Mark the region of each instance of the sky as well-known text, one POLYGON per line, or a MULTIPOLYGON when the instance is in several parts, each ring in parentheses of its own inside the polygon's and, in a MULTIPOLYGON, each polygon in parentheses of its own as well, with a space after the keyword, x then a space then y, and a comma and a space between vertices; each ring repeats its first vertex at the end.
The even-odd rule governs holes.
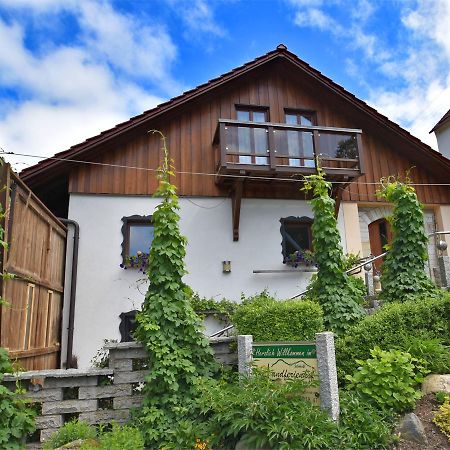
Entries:
MULTIPOLYGON (((450 107, 450 0, 68 0, 0 0, 0 146, 4 151, 42 156, 49 156, 61 151, 208 80, 274 49, 280 42, 295 54, 431 146, 437 148, 435 137, 428 132, 450 107)), ((37 158, 7 155, 18 171, 37 162, 37 158)))

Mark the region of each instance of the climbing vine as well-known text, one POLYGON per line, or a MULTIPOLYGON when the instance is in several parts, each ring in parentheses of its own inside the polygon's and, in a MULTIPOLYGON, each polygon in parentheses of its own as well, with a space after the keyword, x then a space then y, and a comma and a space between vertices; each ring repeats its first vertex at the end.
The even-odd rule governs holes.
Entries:
POLYGON ((161 448, 170 429, 187 414, 195 396, 195 383, 198 377, 211 375, 215 368, 212 351, 207 340, 201 331, 201 321, 195 313, 190 302, 190 290, 181 279, 186 272, 184 263, 186 238, 181 235, 179 228, 179 203, 175 187, 169 180, 174 174, 164 135, 159 132, 155 132, 160 134, 164 156, 163 164, 158 170, 157 175, 159 186, 155 194, 163 199, 152 215, 154 230, 154 237, 150 251, 148 265, 146 272, 150 282, 145 298, 142 310, 137 316, 138 327, 135 335, 138 340, 142 342, 148 351, 150 372, 147 376, 144 391, 144 402, 138 420, 145 437, 147 445, 151 448, 161 448))
POLYGON ((408 180, 403 183, 391 177, 381 179, 382 189, 378 192, 378 196, 394 204, 394 209, 392 214, 388 219, 391 224, 393 233, 393 240, 381 269, 382 273, 381 280, 383 290, 380 297, 387 301, 403 301, 421 296, 432 296, 437 294, 438 290, 426 274, 424 270, 424 265, 427 259, 427 248, 428 238, 424 230, 423 208, 418 199, 414 188, 410 185, 408 180))
POLYGON ((364 311, 357 302, 361 302, 361 293, 354 287, 345 271, 345 263, 335 216, 335 202, 330 196, 331 183, 326 181, 324 171, 318 166, 318 173, 305 177, 305 184, 302 189, 307 192, 312 191, 314 197, 310 202, 313 208, 314 216, 314 221, 312 225, 313 243, 316 263, 318 267, 318 273, 311 285, 308 297, 317 301, 323 307, 325 326, 339 334, 364 315, 364 311))

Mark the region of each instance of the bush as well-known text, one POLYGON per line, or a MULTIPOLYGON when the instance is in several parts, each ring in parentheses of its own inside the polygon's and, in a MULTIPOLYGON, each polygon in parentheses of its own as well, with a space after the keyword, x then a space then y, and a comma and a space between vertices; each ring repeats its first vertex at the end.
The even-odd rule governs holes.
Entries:
POLYGON ((134 427, 126 425, 121 426, 113 423, 111 431, 107 432, 101 432, 97 442, 85 442, 80 448, 80 450, 144 450, 144 440, 140 431, 134 427))
POLYGON ((75 419, 64 424, 58 431, 53 434, 50 438, 44 445, 44 449, 47 450, 55 449, 73 441, 80 439, 94 439, 97 434, 95 428, 83 421, 79 421, 75 419))
POLYGON ((393 424, 393 417, 375 408, 369 403, 361 398, 361 396, 353 392, 340 391, 340 418, 339 425, 340 437, 339 441, 340 445, 338 448, 359 449, 381 449, 390 448, 390 446, 396 439, 392 432, 393 424))
POLYGON ((170 435, 171 441, 163 446, 174 449, 192 449, 197 439, 208 444, 208 448, 234 448, 237 442, 243 439, 247 448, 270 447, 280 449, 330 449, 330 444, 337 434, 337 426, 322 410, 299 395, 307 387, 300 381, 291 381, 284 383, 273 383, 264 372, 256 371, 251 378, 243 378, 238 382, 231 384, 204 379, 199 385, 196 419, 183 421, 170 435))
POLYGON ((447 398, 444 402, 440 407, 438 412, 433 419, 433 421, 448 438, 450 442, 450 398, 447 398))
MULTIPOLYGON (((437 339, 444 344, 449 343, 443 339, 450 339, 450 295, 447 294, 444 298, 407 301, 403 303, 394 303, 384 306, 374 314, 366 317, 358 324, 350 328, 344 336, 338 338, 336 344, 338 371, 341 381, 348 374, 352 374, 357 366, 356 359, 364 360, 370 357, 370 350, 377 346, 384 350, 393 348, 409 350, 416 356, 416 352, 412 350, 411 339, 415 337, 422 339, 437 339)), ((431 369, 433 361, 424 353, 423 357, 431 369)))
POLYGON ((212 298, 210 299, 200 297, 198 294, 193 294, 190 299, 192 307, 197 314, 201 316, 205 315, 205 313, 213 313, 214 316, 219 319, 224 318, 230 320, 232 316, 238 307, 238 304, 229 300, 225 299, 218 301, 212 298))
POLYGON ((254 341, 279 341, 310 340, 315 339, 315 333, 323 331, 324 327, 323 322, 323 316, 321 308, 317 303, 305 300, 293 300, 277 301, 265 295, 256 297, 251 300, 246 300, 237 310, 233 317, 233 322, 239 333, 240 334, 252 334, 254 341))
POLYGON ((194 414, 195 420, 185 420, 170 432, 169 442, 164 444, 167 449, 185 449, 234 448, 237 442, 241 440, 247 448, 300 449, 331 449, 370 448, 385 449, 393 440, 391 433, 391 424, 387 421, 386 416, 360 401, 356 395, 344 393, 341 402, 341 416, 339 426, 331 420, 325 412, 300 396, 306 385, 301 382, 292 380, 285 383, 271 382, 263 371, 256 371, 254 377, 241 379, 240 382, 229 383, 204 380, 199 384, 198 402, 194 414))
POLYGON ((365 361, 357 360, 357 362, 360 366, 353 375, 346 375, 350 383, 349 390, 355 390, 365 399, 372 403, 381 410, 391 410, 400 413, 413 408, 417 399, 421 397, 421 393, 415 390, 415 386, 423 381, 423 375, 428 372, 420 365, 418 360, 412 358, 410 354, 396 350, 384 351, 376 346, 371 352, 372 357, 365 361))
MULTIPOLYGON (((34 423, 35 414, 30 407, 30 402, 26 400, 22 397, 20 388, 14 392, 8 389, 7 387, 0 384, 0 448, 7 450, 18 449, 23 447, 22 441, 26 434, 31 433, 35 430, 35 421, 34 423)), ((9 373, 13 372, 13 368, 8 356, 8 352, 4 349, 0 347, 0 383, 2 382, 4 373, 9 373)))

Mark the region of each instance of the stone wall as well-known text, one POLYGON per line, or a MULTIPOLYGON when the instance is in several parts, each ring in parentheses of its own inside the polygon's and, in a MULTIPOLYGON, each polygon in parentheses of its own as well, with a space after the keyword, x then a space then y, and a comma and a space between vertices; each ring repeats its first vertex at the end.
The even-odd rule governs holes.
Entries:
MULTIPOLYGON (((22 388, 26 390, 26 396, 32 400, 38 412, 36 423, 37 431, 31 438, 27 448, 40 448, 40 444, 67 421, 76 418, 92 424, 110 423, 111 422, 123 423, 130 419, 131 409, 140 406, 142 397, 140 393, 145 376, 148 370, 146 366, 147 354, 141 344, 135 342, 108 344, 104 348, 110 351, 108 368, 83 370, 78 369, 35 371, 6 375, 3 383, 13 391, 18 381, 22 388)), ((232 366, 237 365, 237 349, 229 345, 236 341, 236 337, 221 337, 210 340, 217 361, 225 365, 232 366)))

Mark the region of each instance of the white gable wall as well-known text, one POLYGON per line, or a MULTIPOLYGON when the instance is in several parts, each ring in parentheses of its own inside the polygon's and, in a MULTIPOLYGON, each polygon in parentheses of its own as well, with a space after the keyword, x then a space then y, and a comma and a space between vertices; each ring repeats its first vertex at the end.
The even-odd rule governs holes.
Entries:
MULTIPOLYGON (((287 268, 282 262, 281 247, 280 218, 291 216, 312 216, 312 211, 307 202, 298 200, 242 199, 240 223, 240 237, 238 242, 232 241, 231 202, 229 198, 180 198, 181 231, 188 239, 186 262, 189 273, 185 278, 186 283, 202 296, 228 299, 239 301, 242 291, 248 296, 266 289, 279 298, 289 298, 305 289, 311 273, 253 274, 253 269, 282 270, 287 268), (231 260, 231 274, 222 273, 222 260, 231 260)), ((78 356, 79 367, 86 367, 105 339, 119 339, 119 313, 140 308, 146 286, 136 281, 144 275, 132 269, 121 269, 122 217, 134 215, 150 215, 160 199, 138 196, 127 196, 70 194, 69 217, 80 224, 80 238, 74 338, 74 354, 78 356)))

